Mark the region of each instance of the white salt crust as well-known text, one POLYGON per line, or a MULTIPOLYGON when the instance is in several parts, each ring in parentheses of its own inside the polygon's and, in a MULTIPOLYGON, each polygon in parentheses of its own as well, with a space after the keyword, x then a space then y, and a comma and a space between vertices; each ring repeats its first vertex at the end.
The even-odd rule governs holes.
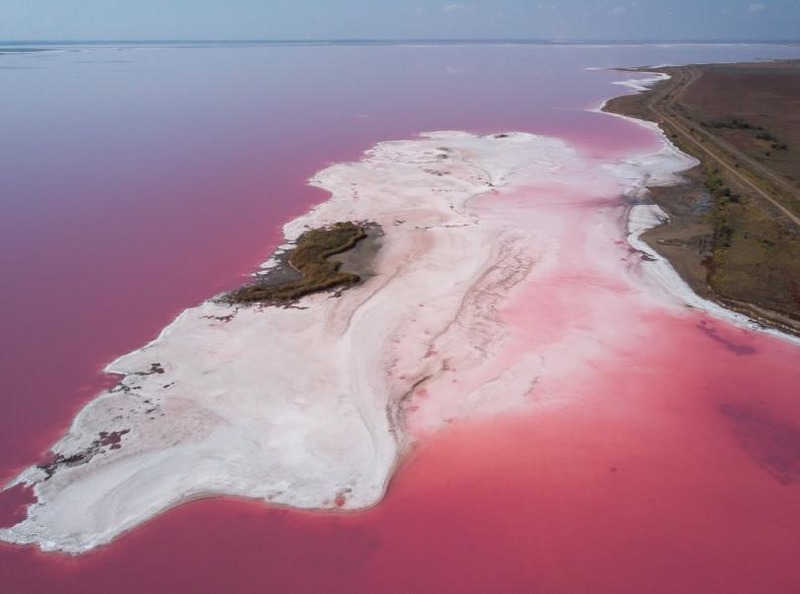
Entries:
MULTIPOLYGON (((421 425, 434 429, 445 419, 493 414, 524 406, 545 362, 535 351, 509 360, 498 357, 509 337, 497 311, 516 289, 558 263, 558 250, 541 227, 534 234, 501 207, 472 208, 473 199, 531 187, 596 188, 596 196, 642 195, 647 184, 676 182, 675 173, 694 164, 662 138, 657 151, 607 164, 584 156, 561 140, 522 133, 480 137, 462 132, 435 132, 416 139, 379 143, 358 162, 333 165, 317 174, 310 183, 331 192, 331 199, 283 227, 287 241, 295 240, 305 229, 344 220, 377 221, 385 232, 372 277, 338 297, 322 294, 306 297, 294 308, 231 307, 212 300, 182 312, 153 342, 108 364, 106 371, 124 376, 119 386, 100 395, 78 414, 68 432, 52 449, 66 458, 89 450, 101 432, 124 432, 119 450, 103 445, 85 464, 58 466, 50 477, 34 465, 11 482, 32 485, 37 498, 24 521, 0 532, 0 540, 77 553, 96 547, 165 510, 191 499, 222 494, 254 498, 299 508, 364 508, 380 501, 400 454, 408 444, 405 403, 422 385, 435 394, 459 378, 457 399, 443 398, 421 425)), ((642 263, 643 277, 668 304, 688 303, 726 317, 733 316, 694 296, 666 263, 639 240, 639 233, 663 216, 652 206, 637 206, 630 210, 629 242, 655 260, 642 263)))

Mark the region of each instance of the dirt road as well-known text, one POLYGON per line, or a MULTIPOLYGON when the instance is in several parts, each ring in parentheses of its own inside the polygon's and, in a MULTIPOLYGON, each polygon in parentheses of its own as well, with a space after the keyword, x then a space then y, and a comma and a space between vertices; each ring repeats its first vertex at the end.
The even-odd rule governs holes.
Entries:
POLYGON ((800 228, 800 217, 793 212, 773 195, 775 189, 769 188, 769 184, 776 186, 785 194, 793 197, 800 202, 800 190, 744 153, 718 137, 703 129, 701 125, 680 114, 676 106, 687 89, 702 76, 702 70, 696 67, 688 67, 680 69, 672 69, 668 72, 672 78, 653 92, 645 104, 656 120, 679 136, 682 140, 699 151, 711 162, 735 180, 752 191, 756 195, 766 201, 789 220, 800 228))

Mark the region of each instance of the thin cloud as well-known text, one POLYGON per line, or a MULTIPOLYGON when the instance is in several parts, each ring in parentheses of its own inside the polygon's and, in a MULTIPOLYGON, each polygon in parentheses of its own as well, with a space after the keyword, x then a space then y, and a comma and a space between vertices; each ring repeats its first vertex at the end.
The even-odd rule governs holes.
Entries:
POLYGON ((766 12, 767 10, 767 5, 763 3, 754 3, 749 6, 749 12, 757 14, 766 12))
POLYGON ((610 12, 611 15, 616 16, 625 14, 629 12, 634 11, 639 7, 639 2, 634 1, 626 5, 619 5, 613 8, 610 12))
POLYGON ((442 8, 444 12, 449 12, 460 11, 465 9, 465 5, 461 3, 453 3, 446 5, 442 8))

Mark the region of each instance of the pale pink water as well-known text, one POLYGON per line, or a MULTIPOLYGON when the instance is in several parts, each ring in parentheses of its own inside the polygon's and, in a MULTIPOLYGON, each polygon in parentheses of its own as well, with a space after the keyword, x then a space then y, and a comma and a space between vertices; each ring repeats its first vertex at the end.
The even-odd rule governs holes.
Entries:
MULTIPOLYGON (((800 376, 797 347, 689 312, 672 314, 639 303, 615 276, 566 266, 548 290, 521 295, 504 314, 518 328, 521 344, 551 344, 563 329, 602 321, 628 337, 621 342, 610 330, 579 364, 579 380, 546 388, 574 404, 481 424, 463 424, 425 440, 401 468, 384 502, 370 512, 348 515, 303 514, 235 500, 200 501, 175 509, 99 551, 75 559, 7 546, 0 547, 2 590, 12 592, 610 592, 794 592, 800 590, 800 496, 800 376), (608 315, 594 318, 582 309, 591 306, 608 315)), ((2 149, 4 212, 0 232, 3 319, 1 473, 5 478, 34 460, 57 438, 80 405, 109 380, 98 373, 105 362, 147 341, 181 309, 238 282, 279 239, 279 225, 323 197, 302 181, 330 160, 351 159, 375 142, 428 129, 523 130, 560 135, 591 153, 625 152, 653 145, 646 131, 617 119, 579 111, 613 92, 606 84, 620 75, 582 72, 582 66, 686 60, 694 54, 612 49, 604 53, 528 48, 229 48, 127 54, 134 72, 117 72, 105 53, 92 65, 64 55, 39 60, 45 70, 5 74, 25 83, 3 98, 5 137, 16 140, 2 149), (59 85, 64 98, 56 107, 44 93, 59 85), (442 74, 452 64, 466 66, 466 75, 442 74)), ((613 200, 605 204, 574 204, 572 257, 591 244, 580 235, 587 209, 618 208, 613 200)), ((618 244, 604 247, 626 267, 627 249, 618 244)), ((16 500, 3 496, 9 513, 19 512, 16 500)))

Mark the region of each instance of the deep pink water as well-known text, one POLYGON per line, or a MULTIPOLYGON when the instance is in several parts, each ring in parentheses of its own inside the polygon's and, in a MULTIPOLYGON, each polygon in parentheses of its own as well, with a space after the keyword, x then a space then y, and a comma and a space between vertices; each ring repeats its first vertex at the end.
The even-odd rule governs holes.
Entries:
MULTIPOLYGON (((0 270, 3 325, 0 343, 0 478, 7 479, 45 453, 78 409, 110 380, 99 372, 108 361, 148 341, 180 310, 237 283, 280 240, 279 225, 325 197, 303 181, 328 162, 354 158, 375 142, 431 129, 465 129, 480 132, 519 129, 565 137, 589 153, 625 152, 652 142, 644 130, 618 119, 581 111, 615 92, 609 83, 622 75, 583 71, 584 67, 791 55, 791 48, 719 47, 640 48, 464 47, 262 47, 99 50, 30 56, 0 56, 0 135, 0 270)), ((794 592, 800 590, 800 404, 797 347, 692 315, 649 320, 610 371, 586 388, 580 406, 490 423, 457 427, 423 442, 401 469, 384 503, 369 512, 351 515, 303 514, 230 499, 196 502, 172 511, 97 552, 75 559, 9 546, 0 547, 2 590, 14 592, 264 592, 386 591, 391 592, 794 592)), ((19 492, 0 498, 6 517, 19 512, 19 492)))

